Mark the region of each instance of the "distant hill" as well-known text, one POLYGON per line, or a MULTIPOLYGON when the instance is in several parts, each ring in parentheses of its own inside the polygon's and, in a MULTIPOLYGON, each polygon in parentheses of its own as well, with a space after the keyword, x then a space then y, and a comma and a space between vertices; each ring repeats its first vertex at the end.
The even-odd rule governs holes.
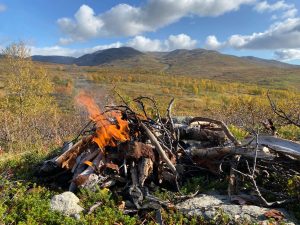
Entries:
POLYGON ((75 59, 76 59, 75 57, 59 56, 45 56, 39 55, 35 55, 31 57, 33 61, 45 62, 50 63, 63 64, 70 65, 68 64, 73 64, 75 59))
POLYGON ((256 57, 252 56, 243 56, 245 57, 240 57, 247 60, 249 60, 249 62, 251 62, 264 65, 267 66, 273 66, 281 68, 292 68, 292 67, 296 68, 300 68, 300 66, 298 65, 294 65, 286 63, 281 62, 276 60, 269 60, 256 57))
POLYGON ((163 67, 167 65, 173 66, 180 61, 180 66, 188 64, 194 68, 195 64, 200 65, 204 63, 207 65, 231 67, 236 66, 260 66, 284 68, 299 68, 299 66, 281 62, 280 61, 263 59, 251 56, 237 57, 237 56, 222 54, 216 51, 201 49, 188 50, 184 49, 179 49, 169 52, 142 52, 130 47, 121 47, 119 48, 113 48, 97 51, 90 54, 86 54, 78 58, 63 56, 48 56, 36 55, 32 56, 32 60, 35 61, 62 64, 75 64, 81 66, 94 66, 109 65, 118 66, 117 63, 122 64, 122 60, 127 62, 132 61, 139 61, 139 59, 144 59, 149 60, 158 64, 162 64, 158 67, 163 67))
POLYGON ((76 59, 75 60, 75 64, 79 65, 80 66, 94 66, 113 63, 114 61, 121 60, 126 60, 132 58, 133 58, 144 55, 144 53, 129 47, 122 47, 120 48, 112 48, 104 50, 97 51, 93 53, 84 55, 76 59))
POLYGON ((201 49, 187 50, 181 49, 183 50, 175 50, 161 57, 164 62, 176 67, 180 71, 180 67, 184 67, 186 66, 192 68, 196 67, 200 70, 203 69, 205 70, 209 68, 212 69, 217 66, 218 67, 222 67, 223 69, 228 68, 238 68, 245 67, 249 68, 258 67, 270 67, 287 68, 291 68, 300 67, 293 65, 274 60, 268 60, 250 56, 244 57, 239 57, 231 55, 223 54, 216 51, 201 49))
POLYGON ((272 77, 278 82, 289 77, 292 79, 298 79, 300 76, 300 66, 285 63, 274 60, 270 60, 262 59, 250 56, 244 57, 239 57, 231 55, 222 54, 216 51, 201 49, 187 50, 183 49, 179 49, 169 52, 141 52, 133 48, 128 47, 112 48, 98 51, 90 54, 86 54, 78 58, 59 56, 32 56, 33 61, 63 64, 75 64, 79 66, 93 66, 104 67, 123 68, 148 70, 167 73, 167 74, 200 76, 205 78, 223 80, 237 80, 244 81, 245 79, 254 81, 258 79, 263 83, 265 77, 272 77))

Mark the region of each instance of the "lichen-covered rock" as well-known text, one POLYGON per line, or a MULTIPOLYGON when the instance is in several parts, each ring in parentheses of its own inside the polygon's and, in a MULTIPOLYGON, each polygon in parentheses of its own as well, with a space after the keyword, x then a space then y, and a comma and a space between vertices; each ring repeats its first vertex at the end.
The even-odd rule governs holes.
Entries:
MULTIPOLYGON (((212 219, 221 212, 226 214, 233 220, 237 221, 238 220, 246 220, 254 222, 263 222, 267 220, 264 214, 271 209, 256 206, 252 205, 238 205, 232 204, 228 201, 228 197, 224 195, 208 195, 204 194, 190 199, 189 199, 176 205, 177 209, 182 212, 189 215, 195 215, 202 216, 208 219, 212 219)), ((284 217, 284 222, 285 222, 291 225, 297 223, 293 217, 283 210, 279 209, 279 211, 283 213, 284 217)))
POLYGON ((79 213, 84 210, 79 204, 78 206, 79 200, 79 199, 74 193, 70 192, 64 192, 64 193, 57 195, 53 196, 50 203, 50 206, 52 210, 61 212, 63 214, 69 216, 73 216, 79 213))

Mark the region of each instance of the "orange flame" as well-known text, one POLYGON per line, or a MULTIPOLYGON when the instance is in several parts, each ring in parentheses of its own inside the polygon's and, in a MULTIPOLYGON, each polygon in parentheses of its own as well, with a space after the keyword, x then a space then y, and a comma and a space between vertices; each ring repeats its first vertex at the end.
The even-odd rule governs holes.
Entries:
POLYGON ((122 115, 118 112, 114 111, 110 113, 112 115, 108 115, 108 113, 101 113, 100 109, 95 102, 91 97, 81 92, 77 98, 78 103, 86 107, 89 113, 90 119, 94 121, 97 127, 96 132, 96 136, 92 139, 98 145, 100 149, 102 149, 107 146, 115 147, 117 141, 123 142, 130 140, 129 131, 129 126, 128 121, 122 120, 122 115))

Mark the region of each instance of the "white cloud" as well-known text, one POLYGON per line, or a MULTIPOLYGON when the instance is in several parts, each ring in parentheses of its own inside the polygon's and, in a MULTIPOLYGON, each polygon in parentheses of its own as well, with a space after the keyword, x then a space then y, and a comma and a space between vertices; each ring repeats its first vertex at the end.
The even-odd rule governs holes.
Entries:
POLYGON ((280 49, 282 50, 278 50, 274 52, 275 57, 277 60, 288 61, 298 59, 300 59, 300 49, 280 49))
POLYGON ((250 35, 232 35, 226 42, 222 43, 222 47, 229 47, 237 49, 258 49, 256 50, 265 49, 281 49, 300 48, 300 18, 289 18, 283 21, 275 23, 269 27, 266 31, 258 33, 254 33, 250 35))
POLYGON ((197 41, 192 39, 192 38, 185 34, 180 34, 178 35, 170 35, 167 40, 150 39, 143 36, 137 36, 131 39, 125 43, 118 42, 106 45, 100 45, 89 48, 77 49, 73 49, 56 45, 57 46, 44 47, 40 48, 33 46, 29 46, 32 55, 51 55, 72 56, 77 57, 85 54, 92 53, 96 51, 111 48, 118 48, 123 46, 127 46, 132 47, 138 50, 146 52, 147 51, 169 51, 177 49, 192 49, 196 47, 197 41))
POLYGON ((67 45, 73 42, 73 39, 71 38, 60 38, 58 43, 60 44, 58 45, 67 45))
POLYGON ((170 35, 168 39, 164 42, 166 50, 171 51, 169 50, 182 49, 192 49, 196 47, 197 43, 197 41, 196 40, 192 40, 188 35, 184 34, 181 34, 177 35, 170 35))
POLYGON ((31 49, 31 55, 51 55, 68 56, 75 56, 76 54, 76 50, 67 48, 60 47, 60 46, 42 47, 29 46, 27 47, 31 49))
POLYGON ((247 36, 237 35, 232 35, 228 40, 227 42, 224 42, 223 46, 227 46, 239 49, 244 47, 247 42, 248 37, 247 36))
POLYGON ((296 17, 296 16, 298 12, 299 11, 295 8, 292 8, 288 10, 283 13, 282 18, 284 19, 288 18, 292 18, 296 17))
POLYGON ((272 12, 275 11, 281 10, 285 10, 289 9, 294 8, 294 6, 290 4, 285 3, 285 2, 286 1, 282 0, 270 5, 267 1, 259 2, 256 4, 255 8, 254 8, 257 12, 262 13, 266 11, 272 12))
POLYGON ((276 19, 280 18, 282 19, 293 18, 297 16, 298 11, 294 4, 289 4, 284 1, 285 0, 281 0, 271 4, 270 5, 267 1, 257 2, 257 3, 254 8, 254 10, 260 13, 269 12, 278 12, 278 10, 281 14, 281 16, 277 15, 272 15, 271 19, 276 19))
POLYGON ((145 37, 143 36, 137 36, 132 39, 128 41, 127 46, 128 46, 132 47, 141 51, 162 51, 163 49, 162 43, 160 40, 156 39, 153 40, 145 37))
POLYGON ((71 42, 72 38, 74 40, 85 40, 86 38, 93 37, 97 36, 97 35, 103 26, 104 25, 101 19, 96 16, 93 10, 93 9, 86 5, 82 5, 76 13, 74 17, 75 17, 75 22, 71 19, 67 18, 60 18, 57 22, 62 30, 67 33, 72 37, 68 38, 63 38, 63 40, 68 40, 68 42, 71 42), (79 34, 81 35, 76 35, 79 34))
POLYGON ((122 43, 118 42, 107 45, 101 45, 95 46, 90 48, 76 49, 67 48, 59 46, 41 47, 41 48, 33 46, 28 46, 31 50, 31 55, 51 55, 68 56, 72 56, 77 57, 85 54, 92 53, 96 51, 105 49, 110 48, 118 48, 122 46, 122 43))
POLYGON ((189 36, 185 34, 180 34, 176 35, 170 35, 167 39, 163 41, 156 39, 152 40, 143 36, 137 36, 130 40, 124 45, 132 47, 141 51, 171 51, 177 49, 191 49, 196 48, 197 42, 198 41, 194 40, 189 36))
POLYGON ((217 36, 211 35, 207 37, 205 43, 205 48, 208 49, 213 50, 217 50, 223 47, 224 43, 219 42, 217 38, 215 37, 217 36))
POLYGON ((7 6, 1 3, 0 4, 0 13, 6 11, 7 10, 7 6))
POLYGON ((205 16, 219 16, 225 13, 238 10, 241 5, 246 4, 252 4, 256 0, 182 0, 149 0, 143 7, 136 7, 126 4, 120 4, 101 14, 96 15, 93 9, 86 5, 82 5, 76 13, 73 19, 71 18, 61 18, 57 21, 60 28, 66 35, 74 41, 79 41, 86 40, 90 38, 114 36, 133 36, 138 35, 144 32, 154 31, 157 29, 177 21, 183 17, 190 15, 205 16))
POLYGON ((247 36, 239 36, 240 39, 243 40, 243 44, 239 46, 240 48, 257 49, 268 49, 291 48, 295 48, 300 47, 300 18, 291 18, 274 24, 267 30, 261 33, 255 33, 251 35, 247 36))

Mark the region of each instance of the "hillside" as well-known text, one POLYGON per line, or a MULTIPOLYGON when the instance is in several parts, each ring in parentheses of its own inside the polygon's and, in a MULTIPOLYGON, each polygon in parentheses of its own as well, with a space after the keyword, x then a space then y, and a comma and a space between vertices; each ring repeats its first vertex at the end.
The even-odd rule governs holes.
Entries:
POLYGON ((67 65, 72 64, 74 63, 75 57, 59 56, 47 56, 39 55, 35 55, 31 57, 33 61, 46 62, 48 63, 63 64, 67 65))
POLYGON ((121 47, 119 48, 113 48, 97 51, 93 53, 84 55, 77 58, 62 56, 45 56, 35 55, 31 57, 35 61, 63 64, 69 64, 73 63, 80 66, 99 66, 112 65, 116 67, 120 66, 121 68, 123 63, 133 63, 139 61, 148 61, 152 63, 143 62, 145 64, 149 64, 152 66, 143 69, 151 69, 154 63, 158 68, 162 67, 168 72, 181 73, 186 70, 187 65, 194 73, 198 74, 205 72, 209 69, 221 66, 223 69, 236 68, 260 68, 271 67, 287 69, 296 68, 300 68, 300 67, 274 60, 263 59, 251 56, 241 57, 230 55, 222 54, 216 51, 201 49, 187 50, 183 49, 179 49, 169 52, 142 52, 130 47, 121 47))
POLYGON ((300 68, 300 66, 298 66, 274 60, 263 59, 251 56, 237 57, 237 56, 222 54, 216 51, 201 49, 188 50, 184 49, 179 49, 169 52, 142 52, 130 47, 121 47, 119 48, 112 48, 98 51, 78 57, 79 58, 64 56, 46 56, 36 55, 32 56, 32 60, 35 61, 63 64, 69 64, 73 63, 79 66, 95 66, 112 65, 117 66, 122 64, 122 62, 137 61, 141 59, 155 62, 158 65, 164 65, 169 67, 165 70, 174 70, 178 72, 184 69, 184 66, 194 66, 198 65, 198 72, 201 72, 201 70, 206 68, 200 68, 201 63, 207 67, 214 66, 221 66, 226 68, 239 67, 265 67, 288 68, 300 68))
POLYGON ((192 76, 223 81, 228 81, 250 82, 266 86, 272 84, 273 87, 279 87, 284 88, 292 85, 298 88, 300 85, 300 66, 293 65, 273 60, 262 59, 250 56, 246 57, 239 57, 231 55, 222 54, 216 51, 201 49, 188 50, 180 49, 169 52, 141 52, 135 49, 128 47, 123 47, 119 48, 113 48, 99 51, 89 54, 84 55, 78 58, 53 56, 32 56, 33 61, 64 64, 75 64, 79 66, 92 67, 100 67, 122 69, 140 70, 157 72, 161 72, 172 75, 192 76))
POLYGON ((286 63, 281 62, 276 60, 268 60, 252 56, 246 56, 241 58, 245 59, 250 62, 263 65, 266 66, 273 66, 281 68, 300 68, 299 65, 294 65, 286 63))
POLYGON ((81 66, 94 66, 112 63, 115 61, 120 60, 124 60, 137 57, 142 57, 144 54, 132 48, 127 47, 124 47, 120 48, 112 48, 104 50, 97 51, 93 53, 89 54, 86 54, 74 60, 74 64, 81 66))

